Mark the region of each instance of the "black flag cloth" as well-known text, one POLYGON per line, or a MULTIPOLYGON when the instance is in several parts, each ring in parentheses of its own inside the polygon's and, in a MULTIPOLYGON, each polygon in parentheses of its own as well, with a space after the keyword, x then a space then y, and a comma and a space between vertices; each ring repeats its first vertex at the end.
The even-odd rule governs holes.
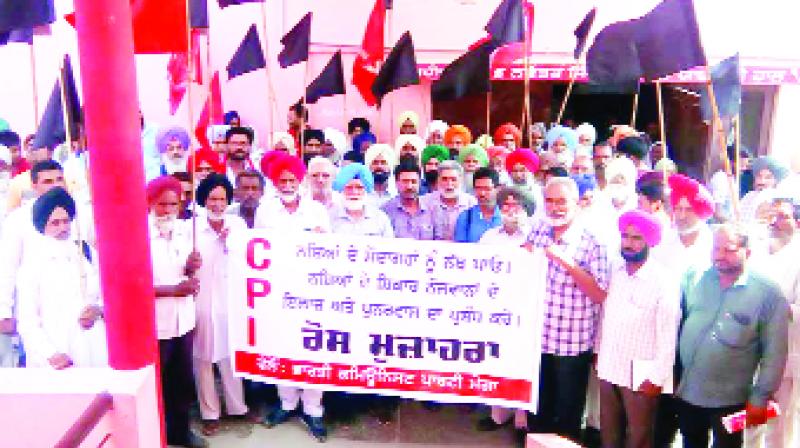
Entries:
POLYGON ((435 100, 455 100, 467 96, 485 93, 491 91, 490 68, 491 56, 497 45, 494 41, 488 40, 472 50, 462 55, 446 67, 438 80, 434 81, 431 88, 431 97, 435 100))
MULTIPOLYGON (((712 83, 719 112, 721 118, 731 118, 736 116, 740 113, 742 92, 740 74, 739 53, 722 61, 711 69, 711 73, 712 83)), ((713 113, 707 87, 701 88, 701 116, 703 120, 710 122, 713 117, 713 113)))
POLYGON ((62 93, 61 81, 62 75, 57 79, 35 135, 33 144, 35 148, 42 148, 46 147, 52 149, 66 141, 65 112, 70 126, 70 132, 73 138, 78 138, 78 122, 80 121, 81 107, 77 88, 75 83, 69 56, 67 55, 64 60, 63 71, 63 76, 65 88, 62 93), (66 101, 66 109, 62 104, 62 94, 66 101))
POLYGON ((311 104, 315 103, 322 97, 345 94, 345 88, 343 67, 341 51, 337 51, 320 74, 306 89, 306 103, 311 104))
POLYGON ((688 69, 706 65, 707 61, 701 42, 693 4, 693 0, 665 0, 650 12, 638 20, 640 24, 636 45, 641 68, 644 75, 648 80, 653 80, 688 69))
POLYGON ((55 9, 53 0, 0 0, 0 34, 20 29, 31 28, 52 23, 55 21, 55 9))
POLYGON ((231 59, 227 66, 227 71, 229 80, 246 73, 266 67, 266 63, 257 31, 255 25, 251 25, 241 44, 231 59))
POLYGON ((587 71, 590 80, 594 85, 604 86, 633 85, 637 84, 642 74, 635 43, 639 25, 637 19, 610 24, 598 33, 586 56, 587 71))
POLYGON ((379 105, 383 97, 390 92, 397 89, 405 86, 419 84, 420 80, 415 57, 415 53, 412 39, 410 34, 407 30, 398 41, 387 57, 378 74, 372 86, 371 91, 375 96, 379 105))
POLYGON ((525 21, 522 0, 503 0, 494 13, 485 27, 485 29, 496 43, 501 46, 514 42, 524 42, 525 38, 525 21))
POLYGON ((278 56, 279 65, 283 68, 308 60, 309 52, 310 37, 312 13, 309 12, 280 40, 284 47, 278 56))
POLYGON ((574 51, 574 59, 579 59, 584 50, 588 36, 596 16, 596 8, 592 8, 576 28, 574 32, 576 39, 576 47, 574 51))

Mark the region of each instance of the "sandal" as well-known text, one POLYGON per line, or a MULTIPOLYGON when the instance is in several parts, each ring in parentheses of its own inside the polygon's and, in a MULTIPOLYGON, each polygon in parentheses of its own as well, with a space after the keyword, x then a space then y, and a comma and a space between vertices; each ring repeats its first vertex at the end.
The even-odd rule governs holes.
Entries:
POLYGON ((204 436, 209 437, 216 435, 221 430, 221 426, 218 420, 208 420, 202 422, 201 431, 204 436))

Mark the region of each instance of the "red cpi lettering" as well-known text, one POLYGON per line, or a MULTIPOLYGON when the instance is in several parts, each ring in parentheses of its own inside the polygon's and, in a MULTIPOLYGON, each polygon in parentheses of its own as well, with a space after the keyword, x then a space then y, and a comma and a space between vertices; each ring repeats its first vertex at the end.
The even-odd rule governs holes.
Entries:
POLYGON ((247 262, 250 267, 257 270, 265 270, 270 266, 271 262, 268 258, 263 258, 263 252, 271 248, 269 241, 262 238, 254 238, 249 241, 247 251, 247 262), (262 257, 257 260, 255 254, 257 245, 261 249, 262 257))
POLYGON ((265 297, 269 294, 271 290, 271 286, 268 280, 253 278, 247 278, 247 293, 248 307, 254 308, 255 300, 257 298, 261 298, 265 297))

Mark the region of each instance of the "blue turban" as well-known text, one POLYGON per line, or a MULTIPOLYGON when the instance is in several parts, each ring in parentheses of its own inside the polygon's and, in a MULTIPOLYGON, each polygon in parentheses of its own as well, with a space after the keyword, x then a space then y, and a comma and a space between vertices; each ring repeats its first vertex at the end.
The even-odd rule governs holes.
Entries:
POLYGON ((43 194, 34 202, 32 209, 32 218, 34 226, 40 233, 44 233, 45 228, 50 217, 56 208, 62 207, 67 213, 70 219, 74 219, 76 212, 76 206, 75 202, 66 190, 61 187, 55 187, 43 194))
POLYGON ((179 141, 184 150, 189 150, 190 146, 190 139, 188 134, 182 127, 171 127, 167 128, 161 129, 157 135, 156 140, 156 146, 160 153, 162 153, 166 151, 170 141, 175 140, 179 141))
POLYGON ((570 128, 562 126, 555 126, 546 133, 546 141, 549 149, 551 149, 555 142, 559 139, 563 139, 568 149, 573 152, 577 146, 578 142, 577 133, 570 128))
POLYGON ((223 119, 224 117, 224 124, 226 125, 230 125, 231 121, 236 118, 241 120, 241 119, 237 111, 232 110, 225 113, 223 119))
POLYGON ((353 138, 353 150, 358 151, 356 152, 361 152, 361 147, 364 142, 369 142, 370 145, 377 143, 377 139, 375 135, 368 131, 360 134, 353 138))
POLYGON ((579 197, 583 197, 588 191, 594 191, 597 187, 596 177, 592 174, 579 174, 577 175, 572 175, 571 177, 575 182, 578 188, 579 192, 579 197))
POLYGON ((783 180, 789 175, 789 169, 782 163, 773 157, 771 156, 761 156, 752 161, 751 168, 754 175, 756 175, 761 171, 765 169, 770 171, 778 182, 783 180))
POLYGON ((347 183, 354 179, 359 179, 368 193, 372 193, 374 189, 374 179, 372 174, 368 168, 362 164, 358 163, 350 163, 340 169, 333 183, 333 189, 341 193, 347 183))

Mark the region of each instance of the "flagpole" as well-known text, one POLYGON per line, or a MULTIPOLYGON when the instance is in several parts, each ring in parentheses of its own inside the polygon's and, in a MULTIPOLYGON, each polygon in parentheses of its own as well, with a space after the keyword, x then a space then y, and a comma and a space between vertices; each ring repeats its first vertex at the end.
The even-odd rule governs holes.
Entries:
MULTIPOLYGON (((659 124, 660 138, 664 151, 664 157, 667 158, 667 149, 665 133, 665 127, 664 112, 662 94, 661 82, 657 79, 655 82, 657 101, 659 124)), ((665 185, 666 185, 668 178, 666 164, 662 164, 662 172, 665 185)), ((655 161, 656 164, 659 161, 655 161)))
POLYGON ((269 127, 269 135, 267 140, 268 144, 268 149, 272 149, 273 145, 272 139, 274 134, 274 122, 277 109, 275 93, 270 66, 270 57, 268 42, 267 25, 266 2, 260 2, 260 8, 262 19, 262 31, 264 39, 265 68, 267 77, 268 93, 268 99, 270 112, 269 127))
POLYGON ((306 113, 308 113, 307 104, 307 87, 309 83, 309 73, 310 57, 306 60, 304 64, 304 79, 303 84, 302 107, 300 117, 301 124, 299 136, 300 138, 300 157, 303 161, 304 153, 304 132, 306 124, 306 113))
POLYGON ((639 93, 638 91, 634 93, 633 102, 633 106, 632 111, 631 122, 630 126, 635 129, 638 108, 639 98, 639 93))
POLYGON ((486 97, 486 134, 491 135, 490 119, 491 111, 491 105, 492 95, 491 91, 488 91, 486 97))
MULTIPOLYGON (((394 98, 392 98, 390 104, 389 115, 390 113, 389 136, 389 141, 392 142, 395 140, 395 133, 397 130, 397 126, 395 123, 395 111, 394 107, 395 103, 394 98)), ((386 9, 386 16, 388 32, 388 39, 390 44, 394 43, 393 34, 393 8, 386 9)))
MULTIPOLYGON (((59 70, 60 86, 60 91, 62 115, 63 124, 64 124, 66 144, 69 152, 72 152, 72 137, 71 123, 69 111, 69 105, 67 101, 66 82, 66 68, 63 62, 59 70)), ((85 299, 86 293, 86 279, 84 273, 84 268, 81 257, 83 254, 83 241, 81 237, 81 228, 79 214, 75 212, 74 219, 75 227, 78 244, 77 248, 79 257, 77 259, 79 275, 79 285, 81 297, 85 299)), ((75 195, 77 192, 73 192, 75 195)))
POLYGON ((706 84, 712 109, 712 146, 713 144, 713 133, 718 132, 719 145, 724 167, 728 181, 729 189, 730 194, 734 211, 734 215, 737 221, 740 220, 738 195, 735 194, 733 183, 731 166, 730 161, 727 155, 727 151, 725 134, 720 117, 718 105, 714 90, 710 68, 706 64, 705 71, 707 79, 706 84))
POLYGON ((741 132, 740 125, 741 113, 738 113, 734 119, 733 123, 735 132, 734 131, 735 169, 735 186, 741 189, 741 168, 740 164, 741 132))
MULTIPOLYGON (((186 0, 186 14, 187 62, 188 71, 187 84, 187 103, 188 123, 187 130, 191 130, 194 126, 193 91, 192 85, 194 81, 194 67, 192 53, 191 1, 186 0)), ((197 223, 195 210, 196 206, 196 180, 194 174, 190 176, 192 196, 191 225, 192 223, 192 252, 196 251, 197 245, 197 223)), ((189 149, 191 161, 196 164, 196 149, 191 137, 193 133, 189 133, 189 149)))
POLYGON ((575 72, 574 68, 578 65, 573 65, 573 70, 570 71, 570 80, 564 97, 561 104, 557 118, 556 123, 560 124, 564 115, 568 100, 571 94, 576 79, 575 72))
MULTIPOLYGON (((209 121, 209 125, 215 125, 214 120, 214 104, 213 83, 211 57, 210 26, 207 30, 206 41, 206 80, 208 83, 209 121)), ((213 142, 209 142, 210 145, 213 142)))
POLYGON ((32 92, 33 98, 33 112, 34 116, 33 125, 33 129, 36 130, 39 118, 38 97, 38 91, 36 69, 36 60, 34 46, 34 39, 32 38, 29 46, 29 50, 31 73, 32 92))
POLYGON ((524 91, 523 114, 523 126, 528 126, 522 128, 528 137, 528 143, 531 147, 532 137, 531 121, 530 98, 530 60, 529 56, 531 44, 531 34, 529 29, 525 26, 524 53, 524 91))

